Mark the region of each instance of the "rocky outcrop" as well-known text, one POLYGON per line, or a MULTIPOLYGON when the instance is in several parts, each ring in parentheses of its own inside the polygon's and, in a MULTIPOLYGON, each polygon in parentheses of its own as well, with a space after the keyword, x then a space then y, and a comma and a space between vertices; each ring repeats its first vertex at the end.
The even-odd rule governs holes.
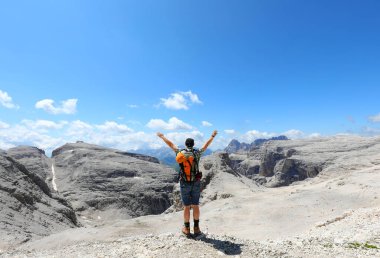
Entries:
POLYGON ((225 152, 229 153, 246 152, 250 150, 251 148, 251 144, 244 143, 240 143, 238 140, 234 139, 233 139, 224 150, 225 152))
POLYGON ((279 149, 275 151, 266 150, 260 161, 259 175, 261 176, 270 177, 274 175, 274 167, 276 166, 277 162, 283 159, 284 159, 284 155, 282 153, 280 149, 279 149))
POLYGON ((40 175, 34 172, 29 170, 23 165, 8 155, 0 154, 0 206, 1 210, 0 215, 0 247, 28 241, 34 237, 40 237, 72 227, 78 226, 77 218, 72 208, 65 201, 51 193, 48 186, 40 175))
POLYGON ((45 181, 52 190, 53 188, 51 183, 52 181, 51 166, 51 162, 49 158, 45 155, 45 151, 40 149, 36 147, 26 146, 20 146, 10 149, 5 153, 22 164, 27 168, 27 170, 32 172, 37 175, 45 181))
POLYGON ((352 162, 354 161, 356 166, 359 161, 363 166, 367 166, 366 160, 377 152, 375 150, 380 143, 378 138, 368 138, 353 136, 337 136, 335 137, 295 140, 283 142, 273 142, 267 143, 264 147, 268 154, 263 159, 261 165, 265 165, 265 167, 273 167, 273 172, 274 176, 267 186, 280 186, 287 185, 295 181, 302 180, 310 177, 314 177, 320 173, 333 173, 338 175, 347 171, 353 166, 352 162), (276 160, 267 157, 283 157, 276 160), (361 155, 364 158, 360 160, 361 155))
POLYGON ((67 144, 53 151, 53 164, 55 168, 57 190, 72 203, 75 209, 82 217, 106 220, 117 218, 128 218, 151 214, 160 214, 172 205, 171 196, 177 177, 177 173, 168 167, 158 164, 157 159, 142 155, 132 154, 81 142, 76 143, 67 144))
POLYGON ((289 158, 285 158, 276 163, 274 170, 274 177, 270 184, 266 185, 272 187, 284 186, 288 185, 294 182, 304 180, 308 178, 312 178, 318 175, 323 169, 323 164, 321 163, 305 162, 307 161, 289 158))
POLYGON ((252 149, 249 153, 243 154, 238 154, 234 153, 229 155, 234 161, 234 170, 254 180, 255 181, 268 187, 286 186, 294 182, 316 177, 320 173, 333 173, 338 174, 351 169, 353 160, 357 166, 359 159, 363 166, 367 166, 367 157, 374 154, 379 142, 379 138, 368 138, 352 136, 337 136, 335 137, 318 138, 281 141, 266 141, 260 148, 252 149))
POLYGON ((0 200, 1 204, 0 225, 1 232, 0 241, 6 243, 13 242, 17 243, 27 241, 36 236, 44 236, 71 227, 78 226, 77 214, 83 223, 102 223, 112 219, 128 218, 151 214, 159 214, 166 210, 172 203, 172 192, 177 179, 177 174, 174 170, 160 164, 158 158, 106 148, 80 142, 65 145, 53 151, 53 158, 48 158, 43 150, 28 146, 19 146, 0 153, 0 200))
POLYGON ((236 194, 236 191, 244 192, 245 191, 249 192, 257 190, 258 186, 251 180, 246 177, 241 175, 235 168, 236 164, 236 160, 231 159, 228 153, 215 153, 209 156, 202 158, 200 164, 200 169, 203 174, 203 177, 201 183, 204 190, 201 195, 202 197, 202 204, 218 199, 224 199, 232 197, 236 194))

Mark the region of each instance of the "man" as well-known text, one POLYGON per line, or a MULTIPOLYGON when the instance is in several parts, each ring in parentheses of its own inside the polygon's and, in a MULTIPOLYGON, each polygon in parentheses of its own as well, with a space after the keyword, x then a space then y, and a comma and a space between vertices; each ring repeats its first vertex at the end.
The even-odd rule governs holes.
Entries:
POLYGON ((199 201, 201 189, 200 179, 203 174, 199 172, 198 165, 200 157, 212 142, 217 133, 216 129, 207 142, 206 142, 200 150, 194 148, 194 140, 191 138, 186 139, 185 143, 186 149, 181 150, 163 135, 162 133, 158 132, 157 136, 161 138, 176 154, 176 160, 179 164, 181 169, 180 174, 180 187, 181 197, 184 208, 184 226, 181 232, 187 236, 191 236, 190 229, 190 209, 193 209, 194 226, 193 231, 195 237, 202 234, 199 225, 200 210, 199 209, 199 201))

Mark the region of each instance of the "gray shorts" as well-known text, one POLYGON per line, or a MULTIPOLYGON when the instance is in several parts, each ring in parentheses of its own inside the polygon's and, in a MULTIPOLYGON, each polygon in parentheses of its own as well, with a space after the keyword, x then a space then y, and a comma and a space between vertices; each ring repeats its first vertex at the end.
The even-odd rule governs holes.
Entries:
POLYGON ((195 205, 199 205, 200 194, 201 190, 201 185, 200 180, 192 182, 188 182, 180 181, 180 190, 181 194, 182 202, 184 206, 195 205))

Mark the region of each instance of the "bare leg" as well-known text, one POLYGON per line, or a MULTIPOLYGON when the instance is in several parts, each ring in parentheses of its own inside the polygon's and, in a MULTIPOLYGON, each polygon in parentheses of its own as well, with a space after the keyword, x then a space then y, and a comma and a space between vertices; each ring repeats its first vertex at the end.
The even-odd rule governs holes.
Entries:
POLYGON ((191 206, 184 206, 184 222, 189 222, 190 220, 190 210, 191 206))
POLYGON ((191 206, 184 206, 184 226, 182 230, 183 233, 187 235, 190 235, 190 210, 191 206))
POLYGON ((199 205, 192 205, 193 211, 193 219, 195 220, 199 220, 200 214, 200 212, 199 205))

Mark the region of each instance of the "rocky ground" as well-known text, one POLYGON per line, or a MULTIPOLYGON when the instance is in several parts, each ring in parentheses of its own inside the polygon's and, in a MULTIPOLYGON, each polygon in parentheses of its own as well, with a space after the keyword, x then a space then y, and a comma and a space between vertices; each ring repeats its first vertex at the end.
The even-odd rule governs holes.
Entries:
MULTIPOLYGON (((212 258, 225 256, 240 257, 351 257, 379 257, 380 253, 380 235, 368 242, 353 241, 347 236, 333 235, 329 234, 328 237, 313 232, 313 234, 307 238, 298 237, 291 239, 280 241, 262 241, 246 240, 224 235, 215 235, 206 233, 205 236, 197 240, 189 239, 179 233, 148 234, 139 236, 122 237, 112 241, 101 241, 85 242, 68 246, 62 248, 46 250, 21 250, 3 253, 1 257, 151 257, 164 258, 171 257, 175 258, 180 257, 208 257, 212 258)), ((359 212, 351 218, 361 226, 369 222, 374 224, 378 230, 380 225, 379 221, 380 209, 373 211, 368 210, 359 212), (371 216, 372 221, 357 220, 360 216, 362 219, 367 216, 371 216)), ((338 221, 342 223, 347 223, 344 218, 338 221)))

